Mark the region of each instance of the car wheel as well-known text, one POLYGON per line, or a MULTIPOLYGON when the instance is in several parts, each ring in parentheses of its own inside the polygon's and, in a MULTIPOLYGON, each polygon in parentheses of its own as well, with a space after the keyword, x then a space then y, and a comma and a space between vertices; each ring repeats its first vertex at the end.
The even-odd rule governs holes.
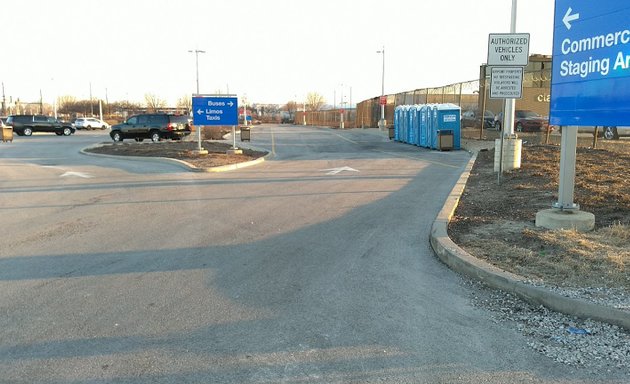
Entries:
POLYGON ((517 123, 516 127, 516 131, 519 132, 523 132, 524 130, 523 125, 521 123, 517 123))
POLYGON ((91 130, 92 128, 89 124, 86 128, 87 130, 91 130))
POLYGON ((161 138, 159 132, 154 130, 150 132, 150 138, 155 144, 155 142, 159 142, 161 138))
POLYGON ((120 132, 116 131, 115 131, 110 134, 110 135, 113 141, 116 142, 122 142, 123 140, 122 134, 120 132))
POLYGON ((70 128, 66 127, 64 127, 63 130, 63 135, 66 136, 70 136, 72 134, 72 130, 70 128))
POLYGON ((616 127, 605 127, 604 130, 603 137, 608 140, 618 139, 618 133, 616 127))
POLYGON ((26 127, 25 129, 24 127, 23 134, 26 136, 31 136, 32 134, 32 128, 26 127))

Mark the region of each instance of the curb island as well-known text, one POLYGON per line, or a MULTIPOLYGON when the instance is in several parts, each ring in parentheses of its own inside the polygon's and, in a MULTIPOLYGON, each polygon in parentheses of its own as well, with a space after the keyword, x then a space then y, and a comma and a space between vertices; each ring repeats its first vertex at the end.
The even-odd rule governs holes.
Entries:
POLYGON ((584 319, 590 319, 604 322, 630 330, 630 313, 615 308, 593 303, 580 299, 570 298, 540 287, 533 286, 527 283, 525 278, 503 270, 491 264, 477 258, 465 251, 452 241, 448 235, 447 228, 457 206, 477 157, 475 152, 448 197, 432 226, 430 237, 431 246, 439 259, 452 269, 457 272, 485 283, 489 286, 513 294, 534 305, 542 305, 554 311, 584 319))

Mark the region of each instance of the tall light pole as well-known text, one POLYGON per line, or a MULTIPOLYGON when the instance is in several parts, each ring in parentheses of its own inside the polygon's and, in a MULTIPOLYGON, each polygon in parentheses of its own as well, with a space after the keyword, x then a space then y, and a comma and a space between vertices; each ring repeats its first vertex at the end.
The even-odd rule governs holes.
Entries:
POLYGON ((196 93, 198 94, 200 93, 199 88, 199 75, 198 54, 201 53, 207 53, 205 52, 206 51, 194 49, 196 50, 188 50, 189 53, 195 53, 196 73, 196 93))
MULTIPOLYGON (((195 53, 196 75, 196 94, 198 95, 200 94, 199 85, 199 72, 198 67, 199 69, 198 60, 198 54, 201 53, 205 53, 205 51, 196 49, 194 50, 188 50, 189 53, 195 53)), ((201 133, 202 127, 200 126, 201 127, 196 127, 198 144, 198 153, 201 154, 207 154, 207 151, 204 149, 202 147, 201 133)))
MULTIPOLYGON (((385 67, 385 50, 383 45, 382 50, 377 51, 376 53, 382 54, 382 86, 381 99, 385 96, 384 93, 384 89, 385 67)), ((380 130, 384 130, 385 128, 386 123, 385 118, 385 106, 382 102, 382 100, 378 100, 381 105, 381 117, 378 124, 380 130)))

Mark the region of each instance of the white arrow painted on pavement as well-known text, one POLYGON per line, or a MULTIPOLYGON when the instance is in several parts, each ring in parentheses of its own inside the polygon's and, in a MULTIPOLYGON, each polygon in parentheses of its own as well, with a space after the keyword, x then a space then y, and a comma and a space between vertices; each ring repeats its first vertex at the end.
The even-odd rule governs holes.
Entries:
POLYGON ((562 20, 568 30, 570 30, 571 26, 570 22, 577 20, 580 18, 580 14, 578 13, 571 15, 572 9, 570 6, 562 20))
POLYGON ((325 174, 330 175, 335 175, 339 173, 344 171, 355 172, 361 172, 357 170, 347 166, 345 166, 343 167, 333 168, 321 170, 328 173, 325 174))
POLYGON ((92 178, 93 176, 89 174, 80 172, 68 171, 63 174, 59 177, 75 177, 88 178, 92 178))

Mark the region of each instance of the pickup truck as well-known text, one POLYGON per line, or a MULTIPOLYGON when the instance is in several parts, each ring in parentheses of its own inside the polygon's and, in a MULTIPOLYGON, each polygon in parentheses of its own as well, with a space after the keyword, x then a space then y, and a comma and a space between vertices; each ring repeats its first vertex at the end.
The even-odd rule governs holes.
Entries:
POLYGON ((51 132, 61 136, 61 135, 68 136, 75 132, 75 128, 71 123, 59 121, 56 118, 42 115, 11 115, 8 116, 5 124, 13 128, 13 131, 20 136, 30 136, 35 132, 51 132))

